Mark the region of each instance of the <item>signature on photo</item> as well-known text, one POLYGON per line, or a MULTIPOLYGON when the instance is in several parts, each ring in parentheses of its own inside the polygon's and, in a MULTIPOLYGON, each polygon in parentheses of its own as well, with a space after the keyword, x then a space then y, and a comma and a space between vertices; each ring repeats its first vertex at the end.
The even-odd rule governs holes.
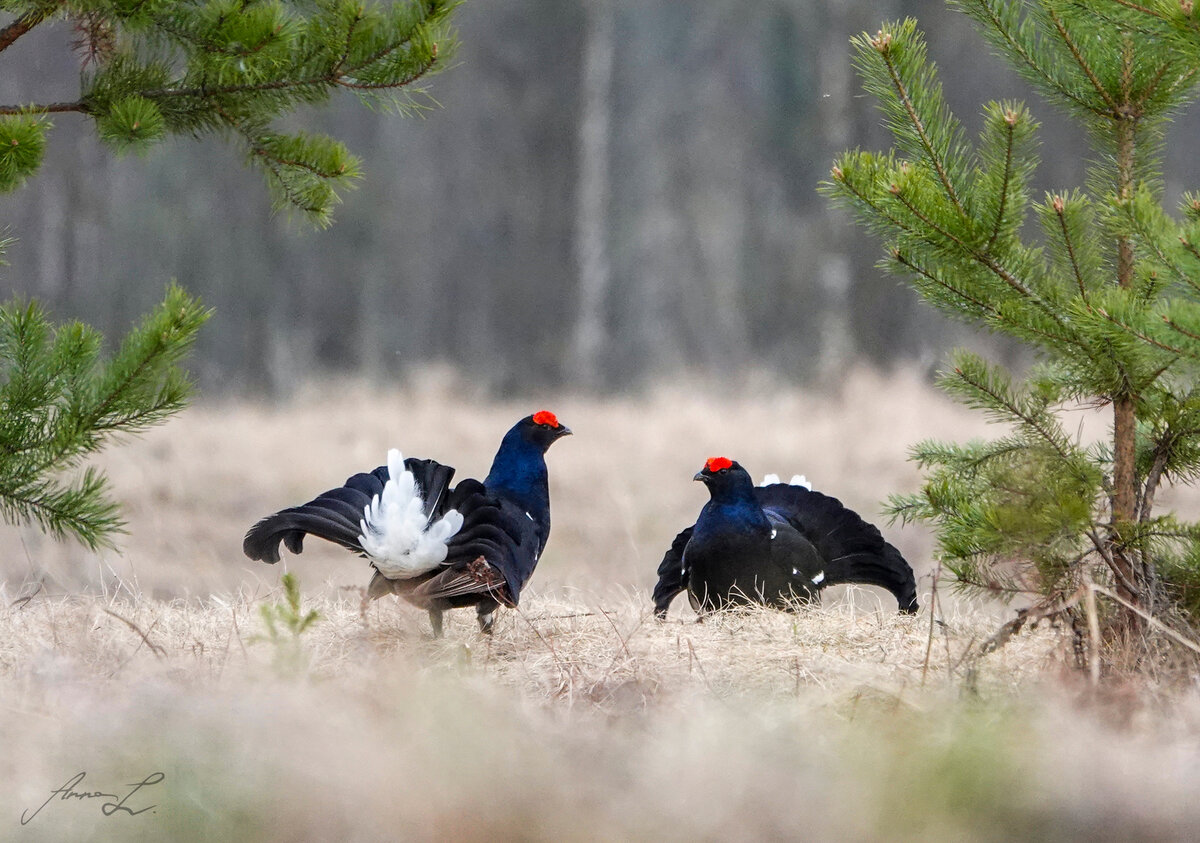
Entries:
POLYGON ((100 809, 104 816, 110 817, 123 814, 133 816, 153 810, 157 805, 141 805, 147 794, 143 794, 135 801, 134 796, 144 789, 161 783, 165 778, 164 772, 154 772, 146 776, 140 781, 123 785, 127 789, 123 794, 83 789, 82 785, 87 774, 81 771, 70 778, 61 786, 51 791, 49 796, 41 805, 31 812, 27 810, 22 812, 20 823, 25 826, 54 801, 66 802, 71 801, 80 802, 97 799, 108 800, 100 804, 100 809))

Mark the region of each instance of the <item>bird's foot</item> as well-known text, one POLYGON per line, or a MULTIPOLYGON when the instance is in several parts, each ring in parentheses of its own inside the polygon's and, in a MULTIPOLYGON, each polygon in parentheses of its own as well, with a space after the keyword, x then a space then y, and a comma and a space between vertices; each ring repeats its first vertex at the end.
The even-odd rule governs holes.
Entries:
POLYGON ((443 637, 443 614, 441 610, 430 609, 428 612, 432 628, 434 639, 438 639, 443 637))

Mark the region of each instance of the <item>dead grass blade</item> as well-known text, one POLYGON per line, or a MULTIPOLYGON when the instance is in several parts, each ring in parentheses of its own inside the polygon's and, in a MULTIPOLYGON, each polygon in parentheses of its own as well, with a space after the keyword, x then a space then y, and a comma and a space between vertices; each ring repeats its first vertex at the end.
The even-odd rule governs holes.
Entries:
POLYGON ((1118 603, 1138 615, 1160 631, 1182 646, 1200 655, 1200 644, 1186 638, 1170 627, 1140 608, 1133 605, 1105 587, 1089 583, 1089 587, 1092 591, 1102 594, 1118 603))
MULTIPOLYGON (((142 631, 140 627, 132 621, 104 606, 102 611, 107 614, 121 621, 140 636, 142 642, 146 644, 151 650, 154 655, 160 660, 166 656, 166 650, 149 639, 147 633, 142 631)), ((159 619, 157 617, 149 629, 152 630, 157 624, 159 619)), ((137 652, 136 648, 130 658, 137 652)))

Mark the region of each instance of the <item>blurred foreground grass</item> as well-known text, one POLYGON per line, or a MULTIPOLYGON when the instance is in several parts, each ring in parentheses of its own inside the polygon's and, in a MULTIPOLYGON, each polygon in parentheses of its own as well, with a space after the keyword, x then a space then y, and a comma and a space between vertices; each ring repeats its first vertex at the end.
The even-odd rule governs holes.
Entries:
POLYGON ((492 639, 476 634, 471 612, 454 613, 445 640, 430 640, 423 615, 388 598, 361 615, 356 596, 303 601, 322 616, 301 638, 308 669, 281 671, 256 607, 281 598, 275 593, 186 602, 83 597, 16 601, 7 593, 0 623, 1 838, 19 840, 696 840, 1191 840, 1200 835, 1200 695, 1184 692, 1156 698, 1140 687, 1089 696, 1059 663, 1059 631, 1041 627, 982 660, 962 659, 968 647, 995 627, 985 615, 961 607, 930 632, 928 617, 859 610, 852 600, 792 615, 753 609, 697 624, 687 619, 655 623, 639 595, 598 602, 533 594, 520 613, 505 612, 492 639), (130 785, 160 771, 165 778, 132 794, 126 805, 146 814, 103 816, 104 798, 53 800, 24 827, 20 821, 81 770, 88 775, 76 788, 127 794, 130 785))

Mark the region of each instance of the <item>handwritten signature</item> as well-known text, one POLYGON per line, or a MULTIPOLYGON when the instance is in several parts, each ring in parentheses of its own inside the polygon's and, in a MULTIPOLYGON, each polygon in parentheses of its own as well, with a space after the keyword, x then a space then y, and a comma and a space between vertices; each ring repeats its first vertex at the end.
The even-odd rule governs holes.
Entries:
POLYGON ((134 816, 152 810, 156 805, 135 808, 128 804, 131 798, 142 789, 161 783, 165 778, 164 772, 155 772, 148 775, 139 782, 123 785, 130 790, 122 796, 115 793, 78 789, 82 784, 86 776, 86 772, 79 772, 68 780, 61 786, 51 791, 49 797, 35 810, 31 813, 27 810, 22 813, 20 823, 25 826, 31 821, 56 798, 60 801, 81 801, 101 798, 108 799, 100 807, 103 814, 108 817, 120 814, 134 816))

